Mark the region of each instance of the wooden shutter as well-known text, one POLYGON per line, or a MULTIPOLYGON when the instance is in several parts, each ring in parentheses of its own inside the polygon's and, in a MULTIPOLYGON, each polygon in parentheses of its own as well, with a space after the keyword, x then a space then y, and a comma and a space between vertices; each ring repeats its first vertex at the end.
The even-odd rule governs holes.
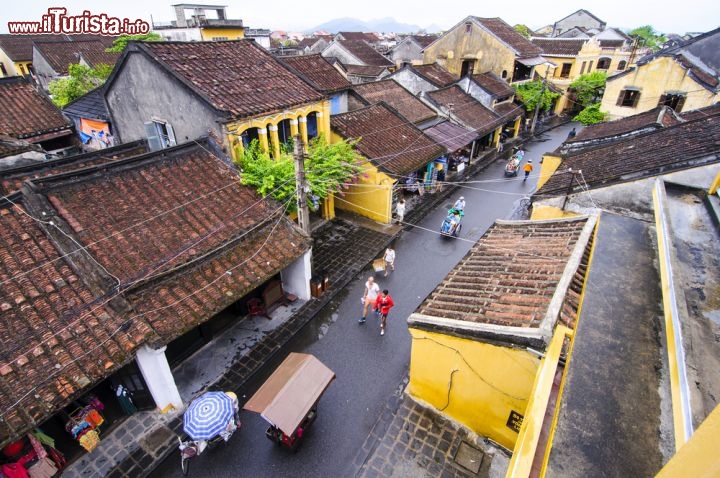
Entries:
POLYGON ((675 110, 677 113, 681 112, 685 102, 686 98, 685 96, 680 96, 680 97, 677 102, 677 104, 675 110))
POLYGON ((658 106, 662 106, 665 105, 665 100, 666 102, 667 95, 663 94, 662 96, 661 94, 658 104, 658 106))
POLYGON ((621 90, 618 97, 616 104, 616 106, 622 106, 623 100, 626 93, 626 90, 621 90))
POLYGON ((633 108, 636 107, 639 101, 641 95, 639 91, 637 91, 634 97, 632 105, 633 108))

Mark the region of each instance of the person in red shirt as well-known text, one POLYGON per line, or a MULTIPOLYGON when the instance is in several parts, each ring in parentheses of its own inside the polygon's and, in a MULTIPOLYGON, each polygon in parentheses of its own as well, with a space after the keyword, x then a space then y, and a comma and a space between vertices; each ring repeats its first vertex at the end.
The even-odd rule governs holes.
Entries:
POLYGON ((380 336, 384 335, 385 331, 386 322, 387 316, 390 310, 395 304, 387 289, 382 291, 382 294, 378 295, 376 299, 375 304, 376 309, 380 312, 381 316, 381 331, 380 336))

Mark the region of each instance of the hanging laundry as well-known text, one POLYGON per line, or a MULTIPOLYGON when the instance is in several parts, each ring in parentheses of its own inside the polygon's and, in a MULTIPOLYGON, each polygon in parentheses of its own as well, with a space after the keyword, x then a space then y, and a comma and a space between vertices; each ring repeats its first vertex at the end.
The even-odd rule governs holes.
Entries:
POLYGON ((40 459, 35 463, 27 469, 28 474, 30 478, 52 478, 58 472, 58 468, 50 458, 46 457, 40 459))
POLYGON ((38 439, 32 434, 28 434, 27 436, 34 450, 38 457, 38 458, 42 459, 48 456, 47 452, 38 439))
POLYGON ((99 435, 97 431, 93 430, 89 430, 80 437, 79 442, 80 444, 86 451, 91 452, 97 447, 100 441, 99 435))
POLYGON ((54 448, 55 446, 55 439, 50 436, 44 433, 41 429, 37 428, 36 428, 33 433, 33 434, 42 444, 47 445, 54 448))

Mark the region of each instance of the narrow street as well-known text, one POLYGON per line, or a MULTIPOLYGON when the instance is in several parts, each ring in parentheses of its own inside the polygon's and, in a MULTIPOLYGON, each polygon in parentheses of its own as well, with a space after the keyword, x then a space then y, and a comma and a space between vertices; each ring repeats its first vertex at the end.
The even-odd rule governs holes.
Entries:
MULTIPOLYGON (((504 161, 500 160, 468 180, 441 207, 429 212, 420 224, 402 232, 396 242, 396 271, 386 278, 380 273, 374 275, 381 289, 388 288, 396 303, 388 319, 388 331, 380 337, 379 322, 370 313, 365 324, 358 324, 362 311, 360 301, 365 280, 374 272, 368 267, 311 322, 293 342, 290 350, 313 354, 334 371, 337 377, 320 401, 317 420, 308 432, 299 451, 294 455, 272 444, 265 436, 266 423, 258 414, 242 411, 242 427, 228 442, 209 449, 190 463, 190 476, 215 477, 240 476, 350 476, 350 466, 373 425, 382 413, 389 397, 402 393, 409 363, 411 340, 405 320, 496 219, 507 219, 522 198, 534 191, 541 154, 554 150, 564 141, 573 124, 568 124, 542 134, 526 145, 525 160, 532 159, 535 170, 526 183, 521 171, 516 178, 504 178, 504 161), (440 225, 453 201, 462 194, 467 204, 460 238, 446 238, 439 235, 440 225)), ((154 477, 181 476, 179 453, 174 453, 153 472, 154 477)), ((242 404, 277 364, 268 364, 252 390, 237 391, 242 404)))

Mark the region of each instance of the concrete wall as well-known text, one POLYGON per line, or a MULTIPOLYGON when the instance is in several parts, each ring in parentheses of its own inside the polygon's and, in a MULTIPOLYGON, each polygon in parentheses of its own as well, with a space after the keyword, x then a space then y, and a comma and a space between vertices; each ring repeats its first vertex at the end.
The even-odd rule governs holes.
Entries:
POLYGON ((41 87, 47 92, 49 91, 48 86, 51 81, 61 77, 41 54, 33 47, 33 68, 35 72, 37 80, 41 87))
POLYGON ((390 59, 399 67, 405 62, 413 64, 422 64, 423 60, 423 55, 419 45, 413 41, 405 40, 395 47, 390 53, 390 59))
POLYGON ((414 73, 407 69, 401 69, 391 75, 391 77, 414 95, 416 95, 421 92, 434 91, 438 89, 435 86, 414 73))
POLYGON ((437 61, 453 74, 459 77, 463 60, 474 59, 475 63, 473 73, 480 73, 491 71, 501 77, 504 70, 507 78, 513 76, 515 58, 515 54, 504 44, 473 21, 468 20, 462 22, 425 49, 423 63, 429 64, 437 61), (470 23, 470 33, 466 32, 466 22, 470 23))
POLYGON ((720 93, 713 93, 697 83, 675 59, 670 57, 658 57, 647 63, 639 66, 635 70, 616 78, 611 78, 607 81, 604 95, 602 99, 601 110, 609 114, 609 120, 630 116, 655 108, 658 104, 660 97, 667 92, 685 92, 687 95, 682 111, 696 109, 711 105, 720 100, 720 93), (640 97, 638 103, 635 107, 624 107, 616 105, 620 92, 628 86, 640 89, 640 97))
POLYGON ((222 138, 222 131, 216 120, 214 111, 177 80, 139 53, 131 53, 105 95, 111 115, 117 142, 127 142, 146 138, 144 122, 155 120, 167 121, 172 127, 178 144, 206 135, 211 130, 222 138))
POLYGON ((495 101, 493 97, 489 93, 467 77, 463 77, 457 84, 467 93, 475 99, 479 101, 482 105, 493 110, 495 101))
POLYGON ((364 65, 364 63, 360 61, 352 55, 335 43, 331 43, 325 50, 324 49, 321 55, 326 58, 334 58, 338 59, 341 63, 345 64, 356 65, 364 65))
POLYGON ((579 11, 571 15, 566 18, 555 23, 554 27, 553 36, 557 36, 562 33, 575 27, 582 27, 588 29, 592 28, 599 29, 603 29, 605 25, 601 22, 599 22, 591 16, 579 11))

